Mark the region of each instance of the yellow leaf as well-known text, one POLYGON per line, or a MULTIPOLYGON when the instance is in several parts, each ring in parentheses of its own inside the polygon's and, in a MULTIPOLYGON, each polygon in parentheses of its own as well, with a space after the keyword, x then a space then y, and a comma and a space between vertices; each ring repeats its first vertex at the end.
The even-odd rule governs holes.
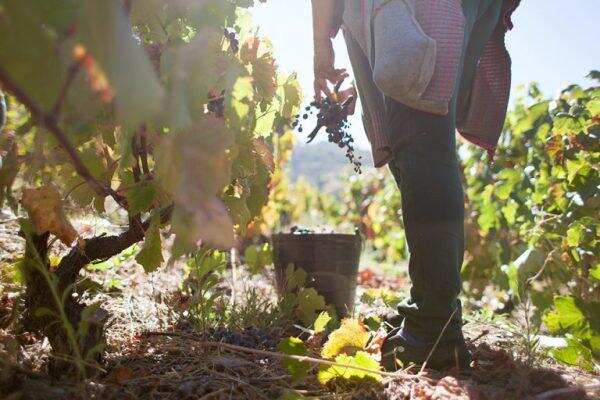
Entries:
POLYGON ((370 337, 363 323, 362 323, 355 319, 346 319, 342 321, 340 328, 331 333, 327 341, 323 347, 321 355, 325 358, 332 359, 341 354, 354 355, 358 351, 365 350, 370 337))
POLYGON ((336 366, 331 366, 321 369, 318 373, 317 377, 320 383, 324 385, 335 379, 353 380, 370 379, 377 381, 381 381, 381 375, 376 372, 382 371, 379 363, 375 360, 367 353, 363 351, 358 351, 355 356, 350 356, 343 354, 338 355, 335 360, 340 365, 336 366), (364 370, 369 370, 374 372, 368 372, 364 370))
POLYGON ((77 237, 77 233, 66 217, 63 210, 61 197, 57 189, 53 186, 45 186, 43 187, 23 190, 22 203, 29 215, 33 223, 38 234, 42 234, 46 232, 50 232, 60 239, 65 245, 70 246, 77 237))

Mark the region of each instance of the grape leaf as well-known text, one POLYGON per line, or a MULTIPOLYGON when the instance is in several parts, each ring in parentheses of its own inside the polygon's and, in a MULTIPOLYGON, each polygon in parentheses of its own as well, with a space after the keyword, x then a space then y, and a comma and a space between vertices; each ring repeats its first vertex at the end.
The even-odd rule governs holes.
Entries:
MULTIPOLYGON (((283 353, 289 355, 295 355, 302 356, 307 355, 307 349, 303 341, 296 337, 289 337, 282 340, 278 345, 278 350, 283 353)), ((305 378, 308 374, 310 363, 287 358, 283 359, 283 366, 290 374, 294 380, 299 380, 305 378)))
POLYGON ((600 114, 600 99, 594 99, 589 102, 586 107, 592 116, 592 117, 599 116, 600 114))
POLYGON ((299 268, 295 268, 293 264, 290 263, 286 268, 285 273, 285 277, 286 283, 285 288, 287 292, 291 292, 301 288, 306 282, 307 277, 307 273, 303 269, 299 268))
POLYGON ((156 270, 160 266, 163 261, 161 241, 160 230, 160 214, 155 212, 152 216, 150 225, 146 233, 145 241, 141 250, 136 257, 136 261, 143 266, 146 273, 150 273, 156 270))
POLYGON ((298 294, 298 311, 300 319, 307 327, 312 326, 316 318, 316 312, 320 310, 324 310, 326 306, 324 298, 318 294, 314 288, 302 288, 298 294))
MULTIPOLYGON (((340 366, 328 366, 330 367, 323 368, 319 371, 317 377, 320 383, 324 385, 335 379, 354 380, 359 379, 369 379, 377 381, 381 381, 381 375, 376 372, 369 372, 352 368, 340 366)), ((374 371, 381 371, 381 367, 378 362, 371 357, 366 351, 358 351, 353 357, 342 353, 335 358, 336 363, 344 365, 362 368, 374 371)))
POLYGON ((275 167, 274 156, 269 146, 263 138, 254 138, 252 141, 252 151, 258 158, 267 168, 270 173, 274 173, 275 167))
POLYGON ((588 329, 587 321, 583 312, 578 306, 575 298, 568 296, 562 296, 554 299, 554 304, 553 309, 546 313, 543 317, 544 323, 550 332, 557 333, 565 331, 574 332, 582 332, 588 329))
POLYGON ((173 197, 176 207, 172 220, 173 229, 180 237, 175 240, 179 249, 192 251, 200 242, 213 245, 219 248, 229 248, 234 245, 233 224, 225 206, 218 196, 229 182, 231 166, 226 152, 231 142, 231 137, 222 120, 212 116, 204 116, 190 129, 173 134, 163 138, 155 153, 156 167, 156 174, 163 188, 173 197))
POLYGON ((600 263, 597 264, 597 265, 590 270, 590 276, 595 279, 595 280, 600 281, 600 263))
POLYGON ((324 311, 318 315, 318 316, 314 323, 314 327, 313 328, 314 333, 319 333, 325 331, 326 328, 328 324, 332 319, 328 312, 324 311))
POLYGON ((155 199, 157 193, 155 188, 152 184, 145 182, 137 185, 128 190, 125 195, 129 206, 129 210, 130 214, 135 215, 144 212, 148 211, 150 207, 153 203, 155 199))
POLYGON ((74 242, 78 235, 76 231, 66 217, 63 210, 62 200, 58 191, 55 186, 45 186, 39 188, 23 190, 22 203, 29 215, 33 223, 38 234, 42 234, 46 232, 50 232, 60 239, 65 245, 69 246, 74 242))
POLYGON ((57 97, 66 71, 64 59, 57 56, 55 46, 55 32, 48 28, 42 10, 26 1, 20 0, 7 0, 2 3, 2 13, 0 21, 0 58, 2 62, 1 68, 11 76, 12 80, 18 84, 34 101, 46 109, 49 109, 57 97))
POLYGON ((244 253, 244 262, 249 267, 251 274, 257 274, 262 272, 266 266, 272 263, 272 250, 269 244, 267 243, 260 246, 248 246, 244 253))
POLYGON ((369 340, 370 336, 363 323, 355 319, 346 319, 342 321, 340 328, 339 328, 331 333, 320 354, 325 358, 333 359, 340 354, 354 355, 358 351, 365 349, 369 340))
POLYGON ((557 360, 566 364, 576 366, 590 372, 594 371, 594 364, 591 350, 585 346, 579 341, 572 337, 567 337, 567 347, 551 349, 550 351, 550 355, 557 360))
POLYGON ((173 248, 173 256, 176 257, 193 252, 203 244, 214 246, 215 248, 228 249, 234 246, 235 242, 233 236, 233 224, 227 210, 221 200, 215 197, 211 199, 203 199, 192 208, 187 210, 184 206, 176 207, 173 213, 171 224, 173 231, 176 235, 175 242, 173 248))
POLYGON ((298 105, 302 99, 301 88, 298 82, 295 78, 295 76, 291 76, 293 77, 287 79, 283 86, 284 94, 284 102, 282 112, 282 116, 287 119, 290 120, 293 116, 297 114, 298 109, 298 105))
POLYGON ((256 90, 257 98, 258 101, 266 101, 272 98, 277 88, 276 75, 276 69, 275 62, 271 53, 265 53, 254 61, 252 64, 254 79, 253 83, 256 90))
POLYGON ((116 109, 119 121, 126 127, 135 129, 143 122, 154 118, 160 113, 163 102, 163 90, 145 52, 136 40, 125 12, 121 0, 89 0, 80 3, 77 31, 79 43, 92 55, 94 60, 104 72, 115 93, 115 99, 116 109))
POLYGON ((258 51, 260 44, 260 38, 256 36, 252 36, 245 41, 242 45, 240 51, 240 58, 242 62, 246 64, 250 64, 254 62, 258 57, 258 51))
POLYGON ((574 223, 568 228, 566 237, 567 241, 567 244, 572 247, 577 247, 580 243, 584 236, 584 227, 578 223, 574 223))

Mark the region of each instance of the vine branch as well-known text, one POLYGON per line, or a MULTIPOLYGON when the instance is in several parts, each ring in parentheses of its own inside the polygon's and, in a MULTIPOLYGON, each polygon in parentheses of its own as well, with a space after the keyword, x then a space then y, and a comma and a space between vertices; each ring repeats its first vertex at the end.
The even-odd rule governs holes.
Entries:
MULTIPOLYGON (((60 280, 70 282, 74 281, 82 268, 93 261, 106 260, 120 253, 144 238, 146 230, 150 227, 150 218, 140 224, 134 224, 121 234, 112 236, 100 236, 84 240, 84 246, 74 246, 69 253, 61 259, 55 272, 60 280)), ((166 223, 170 220, 174 206, 170 205, 162 210, 160 214, 161 223, 166 223)))
MULTIPOLYGON (((109 185, 99 182, 91 173, 80 158, 76 150, 70 142, 65 132, 59 126, 57 122, 56 114, 46 114, 40 105, 38 104, 18 86, 4 70, 0 67, 0 83, 4 89, 13 94, 29 111, 35 120, 50 132, 64 149, 69 157, 76 171, 92 188, 98 195, 105 196, 110 196, 122 207, 127 209, 126 199, 114 191, 109 185)), ((59 97, 55 106, 60 108, 62 102, 59 97)), ((69 84, 66 81, 64 87, 68 88, 69 84)))
POLYGON ((390 378, 399 378, 415 380, 426 379, 428 378, 418 375, 413 375, 403 371, 391 372, 376 370, 353 365, 339 363, 329 360, 306 356, 294 355, 246 347, 220 342, 207 341, 193 335, 179 332, 160 332, 146 331, 140 335, 144 337, 158 336, 175 337, 179 337, 193 341, 200 346, 218 348, 241 352, 254 354, 281 359, 289 359, 302 362, 306 362, 319 365, 325 365, 350 369, 390 378))
POLYGON ((62 86, 58 97, 51 110, 50 115, 55 116, 59 114, 64 103, 66 99, 69 89, 83 64, 83 59, 75 61, 71 64, 69 68, 67 73, 67 77, 62 86))

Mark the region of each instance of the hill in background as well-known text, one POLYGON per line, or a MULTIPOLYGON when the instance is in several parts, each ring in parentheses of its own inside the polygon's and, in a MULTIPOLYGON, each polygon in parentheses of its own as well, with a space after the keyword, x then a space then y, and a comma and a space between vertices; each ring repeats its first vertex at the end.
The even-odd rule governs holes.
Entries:
MULTIPOLYGON (((310 183, 321 190, 329 193, 333 193, 339 190, 343 183, 341 180, 347 173, 352 172, 351 165, 345 156, 345 152, 332 143, 324 142, 296 145, 290 163, 288 171, 291 181, 296 182, 301 175, 310 183)), ((355 153, 357 157, 362 157, 363 171, 372 168, 372 160, 370 152, 356 148, 355 153)))

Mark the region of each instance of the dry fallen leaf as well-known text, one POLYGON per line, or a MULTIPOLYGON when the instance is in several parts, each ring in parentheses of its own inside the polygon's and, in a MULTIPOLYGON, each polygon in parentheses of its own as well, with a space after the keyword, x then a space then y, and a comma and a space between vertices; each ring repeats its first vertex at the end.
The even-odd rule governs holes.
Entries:
POLYGON ((387 335, 387 333, 385 329, 384 328, 380 328, 376 333, 372 340, 371 340, 367 349, 368 352, 374 354, 380 353, 383 343, 387 335))
POLYGON ((61 197, 57 189, 53 186, 45 186, 37 188, 23 190, 22 203, 29 215, 33 223, 38 234, 49 232, 53 234, 61 240, 67 246, 71 245, 78 235, 76 231, 66 217, 63 210, 61 197))
POLYGON ((132 379, 134 375, 133 371, 129 368, 124 366, 118 366, 112 371, 110 375, 111 381, 112 381, 118 384, 122 384, 125 381, 132 379))
POLYGON ((252 363, 242 358, 232 355, 222 354, 220 355, 214 355, 209 357, 207 361, 211 364, 222 368, 231 369, 237 369, 245 367, 252 366, 252 363))

